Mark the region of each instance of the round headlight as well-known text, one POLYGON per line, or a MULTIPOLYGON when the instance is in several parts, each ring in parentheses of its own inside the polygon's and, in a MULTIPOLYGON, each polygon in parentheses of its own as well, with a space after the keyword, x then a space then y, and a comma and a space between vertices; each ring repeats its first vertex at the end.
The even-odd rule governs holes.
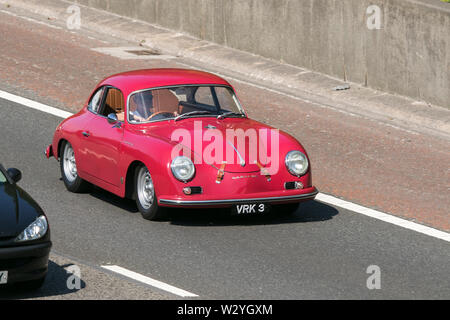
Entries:
POLYGON ((291 151, 286 155, 285 162, 286 166, 288 170, 292 175, 299 176, 303 175, 307 172, 309 164, 306 155, 299 151, 291 151))
POLYGON ((172 161, 171 166, 171 170, 175 178, 181 181, 185 182, 189 180, 194 176, 195 172, 195 167, 192 161, 188 158, 184 156, 179 156, 172 161))

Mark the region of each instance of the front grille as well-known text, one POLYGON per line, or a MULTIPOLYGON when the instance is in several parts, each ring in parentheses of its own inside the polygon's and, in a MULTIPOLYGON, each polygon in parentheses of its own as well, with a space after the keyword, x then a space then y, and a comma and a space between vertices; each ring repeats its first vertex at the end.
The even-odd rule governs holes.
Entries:
POLYGON ((202 192, 202 188, 200 187, 191 187, 190 186, 191 190, 192 193, 190 194, 201 194, 202 192))
POLYGON ((287 190, 296 189, 296 186, 295 182, 286 182, 285 185, 285 189, 287 190))

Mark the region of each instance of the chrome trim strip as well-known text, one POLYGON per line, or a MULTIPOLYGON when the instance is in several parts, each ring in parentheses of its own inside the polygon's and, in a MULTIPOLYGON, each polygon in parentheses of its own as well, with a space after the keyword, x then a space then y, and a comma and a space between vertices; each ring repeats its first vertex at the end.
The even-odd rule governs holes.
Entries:
POLYGON ((246 203, 252 203, 256 202, 259 203, 276 202, 280 202, 294 200, 298 200, 313 199, 317 195, 319 191, 317 190, 313 192, 305 194, 289 196, 275 197, 260 198, 238 199, 212 200, 198 201, 173 200, 159 199, 159 203, 162 204, 172 205, 179 206, 199 206, 222 205, 228 205, 246 203))

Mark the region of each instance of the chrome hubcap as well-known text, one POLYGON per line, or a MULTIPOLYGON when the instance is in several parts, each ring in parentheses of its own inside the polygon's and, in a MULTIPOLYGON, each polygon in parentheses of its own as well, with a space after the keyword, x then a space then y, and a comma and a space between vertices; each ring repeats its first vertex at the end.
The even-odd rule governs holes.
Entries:
POLYGON ((149 209, 153 203, 154 199, 154 187, 152 179, 147 169, 144 167, 140 169, 138 174, 137 185, 137 190, 138 196, 141 206, 145 209, 149 209))
POLYGON ((73 148, 68 144, 67 143, 64 151, 63 160, 64 172, 67 179, 71 182, 73 182, 77 177, 77 169, 73 148))

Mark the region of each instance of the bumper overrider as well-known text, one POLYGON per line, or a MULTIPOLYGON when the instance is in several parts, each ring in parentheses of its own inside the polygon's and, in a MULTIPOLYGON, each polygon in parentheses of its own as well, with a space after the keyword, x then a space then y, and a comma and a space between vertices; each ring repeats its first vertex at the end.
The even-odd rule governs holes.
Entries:
MULTIPOLYGON (((0 271, 8 271, 8 279, 7 284, 40 279, 47 275, 49 255, 52 244, 50 241, 41 243, 28 245, 7 247, 0 247, 0 271)), ((2 286, 0 283, 0 289, 2 286)))
POLYGON ((52 145, 50 145, 44 150, 44 154, 46 157, 48 159, 54 156, 53 152, 53 148, 52 145))
POLYGON ((172 199, 163 196, 159 199, 159 203, 161 206, 176 207, 230 207, 234 205, 241 204, 261 203, 274 204, 282 204, 302 202, 314 199, 318 193, 318 190, 314 187, 306 189, 302 193, 259 196, 248 195, 248 197, 225 199, 200 199, 196 200, 184 199, 172 199))

